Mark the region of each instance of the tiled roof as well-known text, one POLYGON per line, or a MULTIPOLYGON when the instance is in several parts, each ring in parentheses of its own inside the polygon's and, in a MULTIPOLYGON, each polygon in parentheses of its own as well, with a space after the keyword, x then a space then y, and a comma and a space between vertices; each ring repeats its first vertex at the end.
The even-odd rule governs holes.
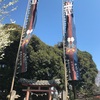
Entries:
POLYGON ((36 81, 23 78, 22 77, 19 81, 20 83, 30 85, 34 85, 32 86, 37 85, 59 85, 61 83, 60 80, 61 79, 49 80, 38 80, 36 81))

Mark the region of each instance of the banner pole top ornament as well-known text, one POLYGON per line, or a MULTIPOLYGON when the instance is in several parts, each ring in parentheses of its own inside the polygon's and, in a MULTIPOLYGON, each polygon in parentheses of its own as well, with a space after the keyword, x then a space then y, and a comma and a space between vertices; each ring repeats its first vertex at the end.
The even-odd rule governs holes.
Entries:
POLYGON ((38 1, 39 0, 32 0, 32 4, 36 4, 38 1))
POLYGON ((73 3, 71 2, 65 2, 64 5, 64 10, 66 15, 69 15, 73 13, 73 3))

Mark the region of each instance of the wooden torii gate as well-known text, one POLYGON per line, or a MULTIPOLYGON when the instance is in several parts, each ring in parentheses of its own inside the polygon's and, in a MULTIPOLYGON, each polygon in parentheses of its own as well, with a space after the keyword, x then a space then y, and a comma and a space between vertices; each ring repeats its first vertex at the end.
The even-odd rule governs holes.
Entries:
POLYGON ((60 91, 59 83, 60 85, 60 79, 50 80, 38 80, 35 82, 34 80, 32 83, 32 80, 22 79, 20 81, 23 87, 24 86, 28 88, 26 89, 22 89, 22 91, 26 92, 26 95, 25 100, 29 100, 30 94, 32 93, 37 96, 39 95, 43 96, 41 95, 47 95, 47 99, 45 100, 52 100, 52 97, 51 92, 55 92, 55 90, 52 90, 51 87, 53 87, 57 89, 58 90, 59 89, 60 91))

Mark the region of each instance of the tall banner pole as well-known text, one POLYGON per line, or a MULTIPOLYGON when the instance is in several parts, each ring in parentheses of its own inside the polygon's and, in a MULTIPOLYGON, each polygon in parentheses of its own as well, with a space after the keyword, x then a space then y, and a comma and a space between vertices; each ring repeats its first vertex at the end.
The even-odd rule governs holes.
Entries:
POLYGON ((63 20, 65 20, 64 16, 65 18, 64 13, 64 1, 62 0, 62 28, 63 42, 63 52, 64 66, 64 75, 65 79, 64 77, 65 83, 65 91, 63 93, 63 100, 68 100, 68 87, 67 89, 68 85, 67 72, 66 64, 66 60, 65 57, 66 59, 65 52, 65 21, 63 20), (65 98, 64 99, 64 97, 65 97, 65 98))

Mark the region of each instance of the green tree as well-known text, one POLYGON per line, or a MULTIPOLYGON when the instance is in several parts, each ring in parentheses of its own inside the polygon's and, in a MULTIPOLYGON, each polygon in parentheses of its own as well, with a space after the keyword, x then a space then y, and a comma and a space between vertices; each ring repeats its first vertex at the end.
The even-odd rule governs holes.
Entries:
MULTIPOLYGON (((37 79, 35 80, 44 79, 54 79, 59 78, 64 80, 63 60, 63 56, 62 43, 58 44, 60 45, 55 45, 54 47, 46 45, 46 44, 42 42, 39 38, 34 35, 33 36, 30 41, 27 48, 27 52, 28 60, 27 58, 28 64, 28 70, 26 73, 22 74, 16 76, 16 82, 17 84, 17 80, 21 77, 21 78, 23 77, 29 79, 37 79)), ((12 41, 3 51, 5 54, 3 59, 1 61, 0 59, 0 63, 2 66, 0 68, 0 74, 2 78, 1 79, 0 87, 3 90, 7 89, 9 92, 10 88, 11 82, 14 69, 15 61, 18 48, 21 32, 22 28, 19 26, 15 24, 8 24, 3 27, 5 29, 15 28, 13 29, 15 30, 10 30, 6 31, 6 34, 10 33, 9 40, 12 41)), ((80 83, 78 81, 77 86, 78 92, 81 94, 88 95, 93 93, 93 87, 95 83, 95 78, 97 73, 97 69, 95 64, 93 60, 91 55, 87 52, 85 52, 78 50, 78 56, 80 72, 82 79, 80 83)), ((16 83, 15 86, 17 85, 16 83)))
MULTIPOLYGON (((6 89, 8 89, 8 91, 10 90, 10 86, 11 82, 14 69, 15 61, 18 47, 19 43, 19 39, 21 32, 21 27, 17 25, 13 24, 7 25, 9 24, 3 26, 3 30, 7 30, 5 32, 5 36, 7 35, 10 37, 7 37, 7 41, 10 41, 8 46, 8 44, 7 43, 6 48, 4 46, 3 51, 3 53, 4 55, 2 59, 0 59, 0 75, 1 77, 0 82, 1 80, 0 84, 0 88, 2 91, 6 89)), ((5 43, 6 41, 2 42, 5 43)), ((5 38, 4 39, 5 41, 5 38)))
MULTIPOLYGON (((18 75, 18 77, 21 76, 19 77, 24 77, 30 79, 52 79, 59 78, 63 79, 63 68, 62 55, 62 51, 55 47, 53 47, 49 46, 44 43, 38 38, 34 35, 31 40, 27 48, 28 62, 28 71, 24 74, 18 75)), ((7 87, 2 87, 3 89, 8 88, 10 88, 12 75, 13 75, 14 68, 16 56, 18 48, 20 36, 21 34, 21 27, 14 24, 8 24, 4 26, 4 29, 9 29, 7 32, 6 30, 6 34, 10 33, 9 39, 10 41, 14 41, 8 45, 10 46, 8 46, 4 49, 4 53, 5 53, 4 57, 0 62, 4 64, 7 67, 5 67, 1 70, 2 72, 3 77, 5 77, 5 79, 3 78, 2 77, 3 81, 7 81, 9 84, 8 83, 7 87), (6 74, 4 74, 5 72, 3 71, 5 68, 6 74), (13 30, 9 30, 11 29, 15 29, 13 30)), ((3 84, 2 82, 1 87, 3 84)))
POLYGON ((82 51, 78 50, 78 56, 80 71, 81 77, 82 79, 80 83, 78 84, 77 84, 79 88, 79 92, 85 94, 85 95, 89 95, 93 94, 93 88, 92 88, 95 84, 95 78, 97 74, 98 71, 97 70, 96 65, 93 60, 92 57, 92 55, 85 51, 82 51))
POLYGON ((34 75, 29 76, 33 78, 36 77, 36 79, 50 79, 57 78, 61 78, 62 76, 61 72, 63 67, 62 56, 62 50, 61 52, 58 48, 54 47, 56 48, 47 45, 40 40, 35 36, 33 36, 29 44, 28 49, 28 55, 29 59, 28 57, 29 64, 28 69, 29 67, 29 73, 31 73, 34 75))
MULTIPOLYGON (((96 64, 94 62, 92 58, 92 55, 85 51, 82 51, 78 50, 77 52, 78 60, 79 68, 80 72, 81 80, 76 83, 77 90, 78 94, 82 96, 87 95, 88 95, 88 96, 93 94, 94 90, 93 88, 95 87, 95 79, 98 72, 97 67, 96 69, 96 64)), ((62 42, 61 42, 56 45, 54 46, 57 47, 61 50, 62 50, 63 44, 62 46, 62 42)))
POLYGON ((8 34, 10 33, 6 34, 7 28, 5 31, 4 27, 3 29, 4 25, 0 24, 0 58, 1 60, 4 56, 4 52, 3 52, 6 47, 10 45, 10 43, 11 43, 13 42, 9 40, 9 38, 10 34, 8 34))

